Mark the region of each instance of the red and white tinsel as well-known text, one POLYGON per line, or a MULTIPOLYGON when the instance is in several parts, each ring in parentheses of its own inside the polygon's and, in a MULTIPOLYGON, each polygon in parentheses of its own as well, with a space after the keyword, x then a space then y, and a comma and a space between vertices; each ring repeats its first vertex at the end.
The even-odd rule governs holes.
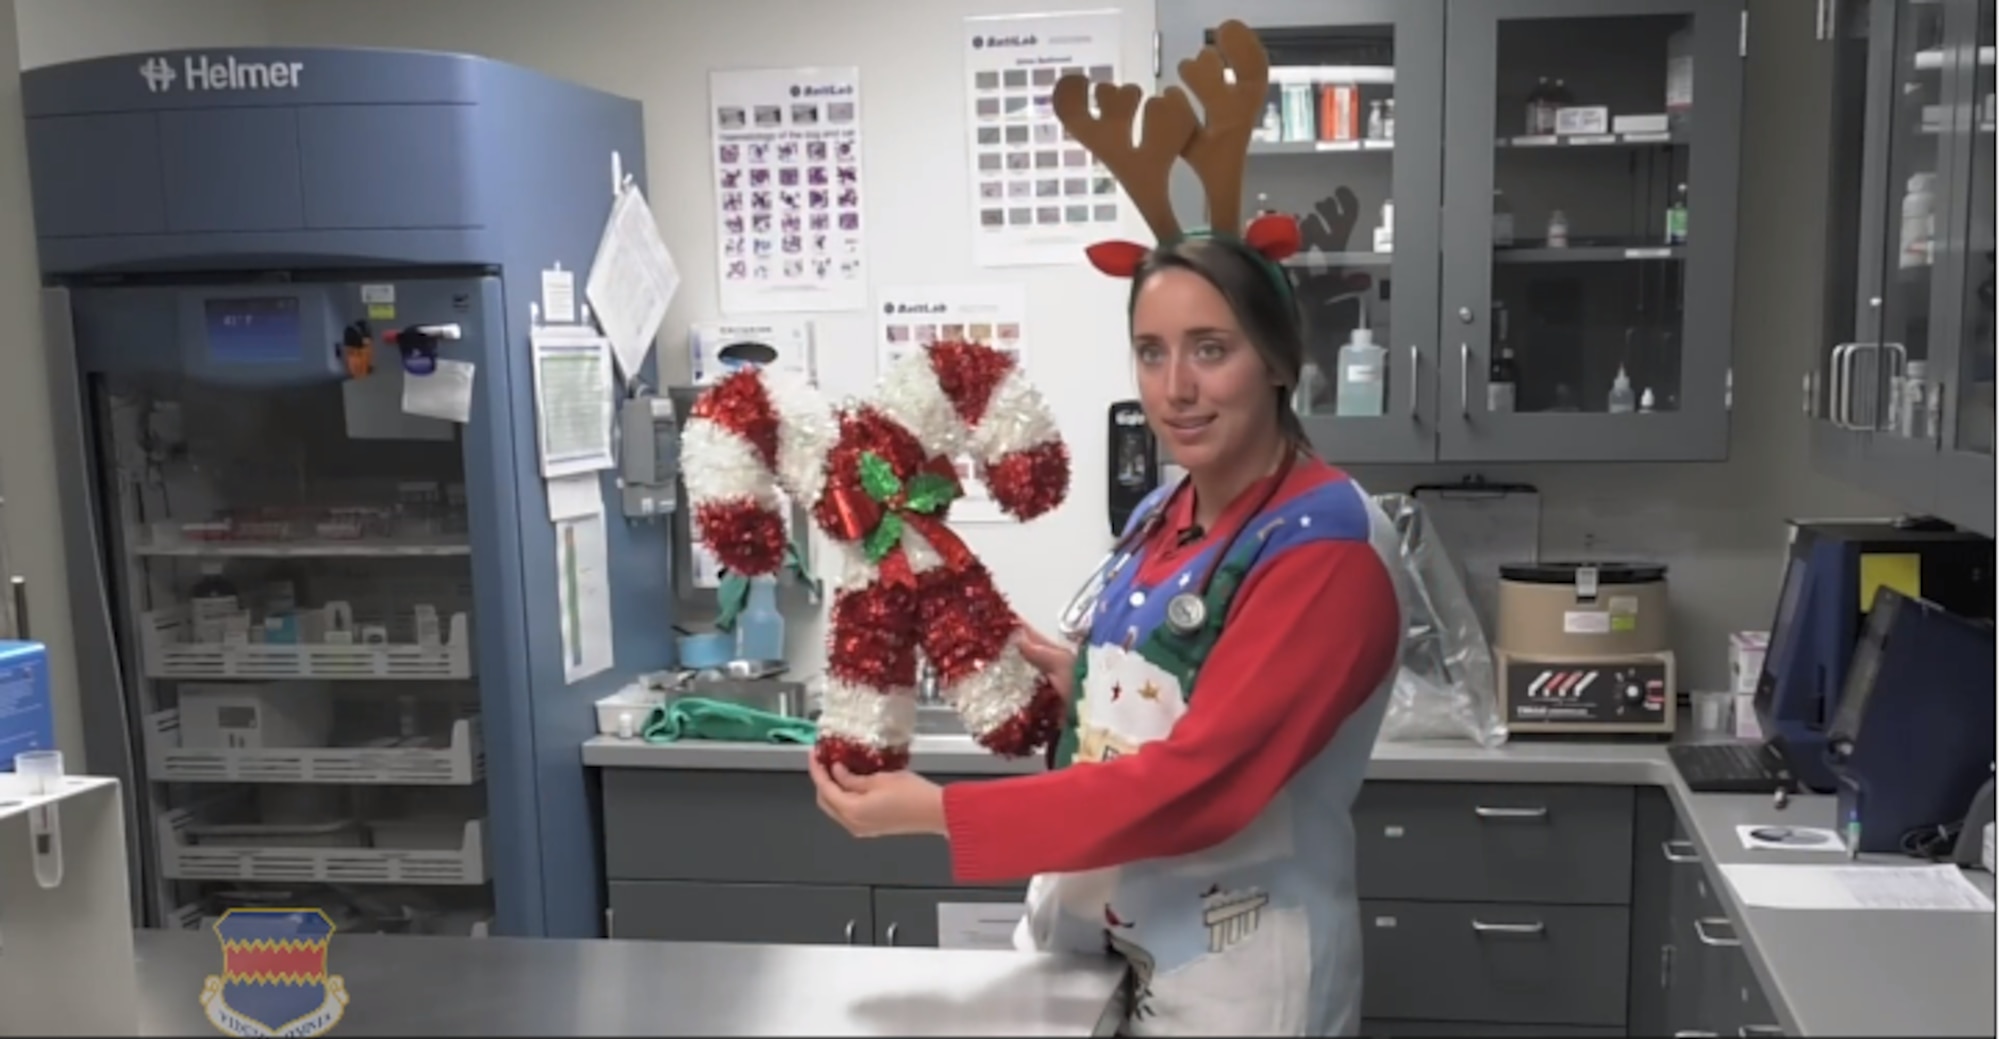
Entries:
POLYGON ((902 489, 956 481, 952 459, 968 455, 981 463, 985 487, 1000 509, 1025 522, 1061 504, 1069 484, 1069 454, 1047 405, 1008 354, 981 344, 948 342, 914 353, 887 370, 873 397, 834 409, 802 380, 759 369, 741 370, 705 391, 692 409, 682 444, 684 475, 696 533, 724 566, 747 576, 776 573, 784 559, 785 539, 780 490, 805 507, 841 555, 828 638, 828 673, 815 754, 861 774, 907 768, 915 718, 919 654, 936 670, 939 689, 980 744, 1007 757, 1035 753, 1056 738, 1066 708, 1049 681, 1021 656, 1014 640, 1021 624, 986 569, 948 526, 948 508, 925 513, 899 492, 879 501, 864 488, 863 469, 891 470, 902 489), (869 539, 891 514, 901 525, 900 536, 868 548, 869 539))

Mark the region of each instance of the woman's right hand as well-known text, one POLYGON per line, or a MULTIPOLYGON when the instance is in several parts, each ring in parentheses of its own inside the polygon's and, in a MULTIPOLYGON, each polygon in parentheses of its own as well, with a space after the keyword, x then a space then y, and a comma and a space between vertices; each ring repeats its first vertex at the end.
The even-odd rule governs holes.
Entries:
POLYGON ((1076 651, 1075 646, 1053 639, 1024 623, 1019 630, 1018 644, 1023 657, 1046 677, 1065 701, 1072 697, 1076 651))

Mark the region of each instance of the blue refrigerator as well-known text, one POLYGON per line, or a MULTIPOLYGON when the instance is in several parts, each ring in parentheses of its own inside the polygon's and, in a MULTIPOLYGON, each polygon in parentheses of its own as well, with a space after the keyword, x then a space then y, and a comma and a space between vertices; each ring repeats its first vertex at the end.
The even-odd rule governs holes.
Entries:
MULTIPOLYGON (((86 770, 125 781, 136 912, 154 926, 198 927, 233 905, 318 905, 347 931, 597 936, 603 911, 596 795, 579 750, 595 729, 593 701, 672 661, 671 523, 624 517, 614 470, 600 470, 604 572, 593 575, 572 526, 550 521, 530 333, 548 269, 570 272, 579 301, 622 174, 644 190, 645 152, 640 103, 476 56, 370 49, 218 48, 116 56, 32 69, 22 79, 85 727, 86 770), (578 598, 592 580, 609 581, 611 667, 572 680, 578 598)), ((606 375, 607 404, 659 385, 649 361, 631 382, 606 375)))

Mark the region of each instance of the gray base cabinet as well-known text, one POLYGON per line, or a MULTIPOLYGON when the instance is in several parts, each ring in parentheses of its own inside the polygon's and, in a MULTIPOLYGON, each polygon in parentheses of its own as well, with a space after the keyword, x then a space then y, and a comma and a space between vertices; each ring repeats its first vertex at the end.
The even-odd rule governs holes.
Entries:
MULTIPOLYGON (((1666 796, 1658 789, 1595 785, 1368 782, 1354 807, 1363 931, 1365 1035, 1560 1036, 1769 1034, 1775 1020, 1723 909, 1666 796)), ((970 888, 953 885, 943 842, 914 840, 855 841, 820 814, 800 773, 604 769, 602 773, 609 898, 606 933, 622 939, 918 946, 1004 944, 1025 899, 1025 887, 970 888)))
POLYGON ((963 888, 952 884, 947 853, 941 840, 855 840, 830 821, 815 806, 806 777, 800 772, 604 769, 602 773, 608 906, 606 934, 622 939, 937 947, 943 919, 950 919, 961 945, 968 930, 986 944, 1000 945, 1025 898, 1025 887, 963 888))

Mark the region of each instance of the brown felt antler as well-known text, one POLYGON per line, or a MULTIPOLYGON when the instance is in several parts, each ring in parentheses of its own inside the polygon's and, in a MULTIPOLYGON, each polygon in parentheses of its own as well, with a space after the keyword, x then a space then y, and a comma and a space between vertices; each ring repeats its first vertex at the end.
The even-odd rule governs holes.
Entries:
POLYGON ((1234 233, 1239 229, 1243 178, 1249 143, 1265 103, 1269 80, 1269 58, 1256 33, 1239 20, 1222 22, 1215 32, 1215 45, 1178 64, 1181 79, 1203 104, 1202 123, 1183 153, 1202 183, 1208 209, 1208 226, 1218 233, 1234 233), (1225 60, 1232 77, 1225 74, 1225 60))
POLYGON ((1186 95, 1173 89, 1145 102, 1142 131, 1138 145, 1132 142, 1132 130, 1138 118, 1144 91, 1137 85, 1098 83, 1095 93, 1099 115, 1092 116, 1088 102, 1088 80, 1074 73, 1059 80, 1052 91, 1051 106, 1064 128, 1114 174, 1153 233, 1161 242, 1177 238, 1181 232, 1168 195, 1172 165, 1194 137, 1199 125, 1186 95))

